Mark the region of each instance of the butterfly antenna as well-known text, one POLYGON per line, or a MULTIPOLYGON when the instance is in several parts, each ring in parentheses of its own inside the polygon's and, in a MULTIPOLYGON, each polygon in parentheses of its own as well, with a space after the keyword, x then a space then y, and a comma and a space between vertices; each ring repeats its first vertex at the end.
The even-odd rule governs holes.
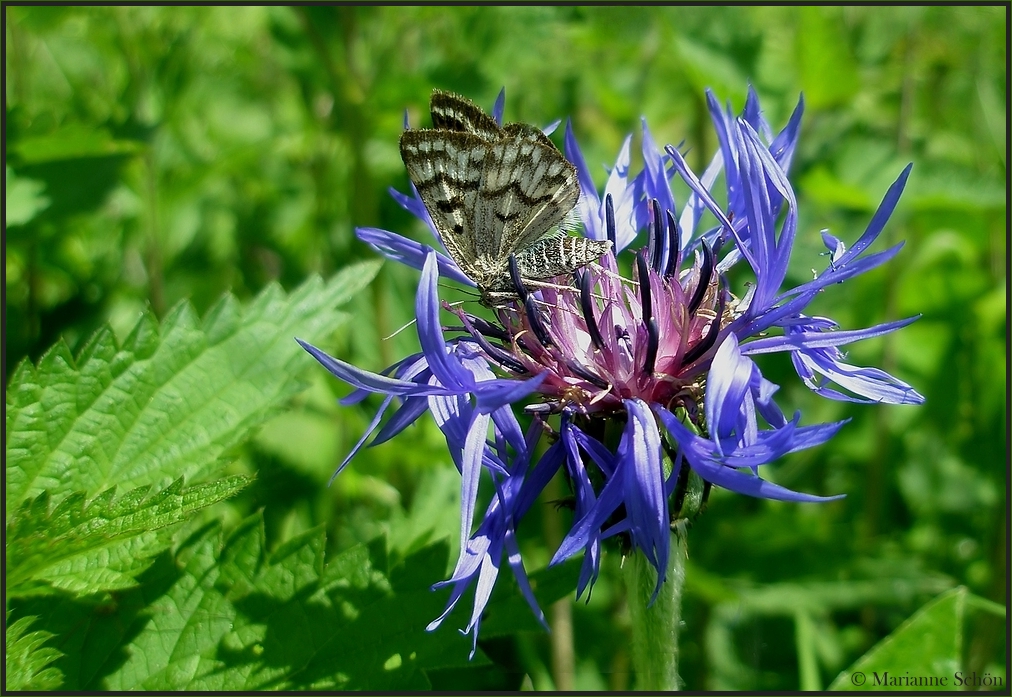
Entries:
MULTIPOLYGON (((384 341, 391 339, 412 325, 416 324, 417 319, 413 319, 401 327, 391 334, 387 336, 382 339, 384 341)), ((471 300, 463 300, 446 304, 450 307, 454 307, 462 305, 465 302, 471 302, 471 300)))
POLYGON ((468 287, 452 286, 446 285, 442 283, 438 283, 439 288, 451 289, 451 288, 470 296, 470 299, 466 301, 460 301, 457 303, 451 303, 454 305, 464 302, 471 302, 479 300, 480 296, 479 293, 468 287))
POLYGON ((382 341, 386 341, 391 339, 409 327, 415 324, 417 320, 412 320, 395 331, 391 334, 383 338, 382 341))

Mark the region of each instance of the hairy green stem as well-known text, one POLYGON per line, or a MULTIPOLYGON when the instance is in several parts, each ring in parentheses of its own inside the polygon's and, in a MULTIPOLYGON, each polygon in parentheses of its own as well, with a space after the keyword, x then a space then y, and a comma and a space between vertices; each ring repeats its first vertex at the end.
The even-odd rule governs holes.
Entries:
POLYGON ((642 553, 637 551, 625 560, 624 566, 632 631, 631 650, 635 675, 635 689, 641 691, 673 691, 679 689, 680 684, 677 671, 678 647, 678 632, 681 615, 681 596, 684 583, 686 550, 684 534, 672 533, 666 580, 652 605, 649 604, 655 588, 657 576, 655 571, 642 553))

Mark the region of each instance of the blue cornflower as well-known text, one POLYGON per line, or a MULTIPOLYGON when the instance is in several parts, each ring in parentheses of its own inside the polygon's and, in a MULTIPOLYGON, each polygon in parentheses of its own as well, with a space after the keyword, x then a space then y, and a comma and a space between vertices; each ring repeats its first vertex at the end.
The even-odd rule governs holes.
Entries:
MULTIPOLYGON (((577 208, 586 236, 612 242, 612 251, 570 278, 529 291, 516 278, 518 300, 493 309, 494 322, 439 303, 437 275, 474 287, 449 256, 389 231, 359 227, 358 236, 388 258, 422 270, 415 308, 420 351, 377 375, 357 368, 302 343, 328 370, 357 389, 341 403, 355 403, 371 392, 386 395, 379 411, 338 472, 378 428, 371 445, 387 441, 428 410, 443 433, 462 480, 461 551, 453 575, 441 584, 452 588, 445 612, 428 627, 438 626, 472 584, 476 593, 467 629, 475 638, 504 554, 537 618, 545 621, 528 584, 516 540, 516 527, 557 470, 563 469, 573 489, 574 522, 552 559, 555 564, 584 551, 577 595, 592 585, 598 574, 602 540, 619 534, 658 570, 655 594, 665 579, 676 500, 690 470, 708 484, 751 496, 802 502, 834 499, 791 491, 759 477, 759 468, 788 453, 826 443, 847 421, 802 426, 799 412, 788 419, 772 398, 779 387, 765 378, 751 356, 787 350, 800 377, 810 389, 830 399, 916 405, 924 400, 911 386, 877 369, 849 365, 839 346, 899 329, 917 317, 857 330, 840 331, 832 320, 803 313, 819 292, 889 261, 903 245, 866 254, 894 210, 909 174, 909 165, 889 189, 865 232, 850 249, 825 232, 829 266, 808 283, 782 290, 798 224, 797 201, 786 173, 796 147, 803 105, 801 100, 782 132, 773 135, 752 89, 739 118, 706 93, 720 148, 701 176, 691 171, 677 147, 658 148, 643 121, 643 171, 630 174, 630 137, 625 141, 600 197, 568 123, 564 151, 578 169, 581 193, 577 208), (740 300, 732 295, 724 274, 744 259, 755 277, 740 300), (495 494, 475 529, 479 477, 486 470, 495 494), (440 306, 456 314, 464 327, 448 339, 439 325, 440 306), (677 174, 692 192, 679 211, 668 179, 677 174), (633 278, 622 277, 616 254, 632 254, 633 278), (720 172, 724 174, 723 206, 711 190, 720 172), (634 252, 625 252, 645 228, 648 245, 634 252), (514 409, 534 416, 525 434, 514 409), (400 406, 380 428, 381 419, 396 397, 400 406), (700 223, 708 210, 718 225, 703 230, 700 223), (539 457, 537 443, 548 432, 551 443, 539 457)), ((420 198, 391 191, 395 199, 438 234, 420 198)), ((501 122, 502 94, 492 114, 501 122)))

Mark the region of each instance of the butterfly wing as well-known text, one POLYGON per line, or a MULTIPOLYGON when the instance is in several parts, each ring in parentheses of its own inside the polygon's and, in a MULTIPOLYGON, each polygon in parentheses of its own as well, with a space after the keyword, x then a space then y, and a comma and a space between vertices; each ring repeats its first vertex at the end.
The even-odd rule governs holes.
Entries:
POLYGON ((579 195, 576 170, 539 130, 532 127, 516 128, 513 123, 504 130, 501 138, 489 147, 481 177, 479 193, 475 201, 474 218, 475 230, 483 231, 479 241, 478 254, 505 261, 510 255, 531 245, 560 224, 575 205, 579 195))
POLYGON ((434 129, 406 130, 399 141, 402 158, 445 248, 463 272, 485 290, 509 291, 513 286, 506 269, 510 255, 516 255, 522 278, 538 280, 570 272, 600 257, 608 248, 610 243, 551 234, 575 206, 580 194, 576 170, 540 129, 526 124, 510 124, 502 128, 474 102, 453 93, 434 90, 430 103, 434 129))
POLYGON ((429 213, 446 250, 465 274, 475 280, 476 272, 474 264, 477 254, 472 217, 481 183, 483 163, 487 156, 488 147, 486 141, 474 134, 433 129, 405 130, 400 139, 401 154, 409 175, 429 213))
POLYGON ((502 130, 495 120, 469 99, 456 94, 440 90, 434 90, 430 102, 430 109, 434 129, 439 129, 470 133, 481 137, 490 142, 497 140, 500 136, 502 130))

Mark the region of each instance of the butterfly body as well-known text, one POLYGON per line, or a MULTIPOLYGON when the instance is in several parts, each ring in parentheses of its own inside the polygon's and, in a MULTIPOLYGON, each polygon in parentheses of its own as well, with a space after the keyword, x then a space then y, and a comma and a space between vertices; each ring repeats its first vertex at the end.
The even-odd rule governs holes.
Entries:
POLYGON ((559 230, 577 203, 580 194, 576 170, 540 130, 527 124, 509 124, 502 127, 476 105, 461 96, 435 90, 430 104, 434 129, 410 129, 401 134, 400 149, 408 173, 428 211, 446 251, 468 277, 478 285, 483 304, 494 306, 497 300, 516 293, 509 271, 510 257, 514 256, 522 281, 535 283, 567 273, 597 259, 609 249, 611 243, 570 236, 559 230))

